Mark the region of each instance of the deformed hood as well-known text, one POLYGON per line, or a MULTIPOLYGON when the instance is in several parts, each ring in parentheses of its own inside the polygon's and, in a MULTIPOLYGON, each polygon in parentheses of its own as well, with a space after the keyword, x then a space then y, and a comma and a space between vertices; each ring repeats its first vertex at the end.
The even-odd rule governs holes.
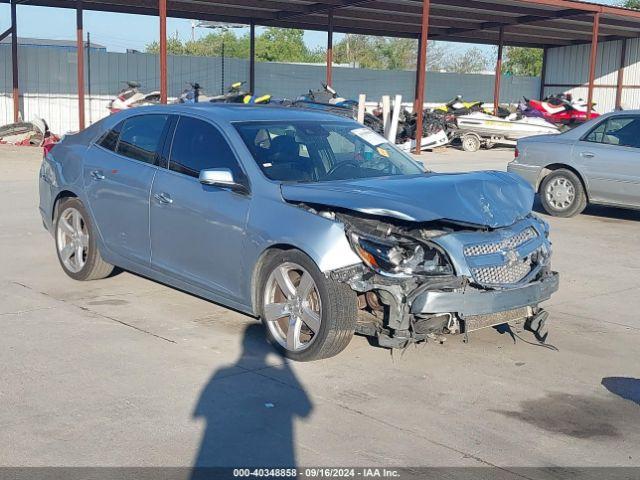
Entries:
POLYGON ((438 220, 445 220, 495 228, 511 225, 531 212, 535 193, 525 181, 516 175, 497 171, 482 171, 465 173, 443 174, 430 173, 425 175, 401 176, 313 183, 283 184, 281 188, 283 197, 286 201, 320 205, 351 210, 367 214, 392 217, 408 221, 424 222, 438 220))

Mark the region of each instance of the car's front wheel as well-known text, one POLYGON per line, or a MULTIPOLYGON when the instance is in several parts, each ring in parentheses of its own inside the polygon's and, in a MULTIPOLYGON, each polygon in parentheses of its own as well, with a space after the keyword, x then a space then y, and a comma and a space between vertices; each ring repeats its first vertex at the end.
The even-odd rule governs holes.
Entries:
POLYGON ((103 260, 98 249, 93 226, 88 213, 79 198, 67 198, 62 200, 57 209, 57 214, 55 224, 55 231, 56 249, 61 266, 67 275, 76 280, 92 280, 105 278, 111 274, 115 267, 103 260))
POLYGON ((261 271, 260 317, 265 325, 269 339, 284 356, 299 361, 310 361, 337 355, 348 345, 354 333, 357 316, 357 300, 355 292, 347 285, 326 277, 308 256, 297 250, 277 251, 269 256, 261 271))
POLYGON ((546 212, 553 216, 564 217, 572 217, 579 214, 586 208, 587 202, 587 198, 581 181, 575 173, 566 169, 558 169, 546 176, 542 182, 540 188, 540 198, 542 205, 546 212))

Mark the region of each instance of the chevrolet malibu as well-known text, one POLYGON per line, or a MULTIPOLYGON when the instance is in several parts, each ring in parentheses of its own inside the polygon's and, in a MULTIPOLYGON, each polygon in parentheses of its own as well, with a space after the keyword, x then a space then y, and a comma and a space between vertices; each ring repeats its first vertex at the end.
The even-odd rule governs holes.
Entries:
POLYGON ((40 172, 40 210, 45 227, 54 237, 58 259, 64 272, 75 280, 94 280, 108 277, 117 266, 260 318, 272 343, 287 357, 302 361, 334 356, 347 346, 355 332, 374 337, 382 347, 397 348, 451 334, 464 334, 484 327, 520 321, 538 336, 548 314, 538 305, 558 289, 558 275, 550 269, 551 248, 547 224, 531 213, 534 192, 520 177, 502 172, 443 174, 429 173, 379 135, 350 120, 324 113, 284 107, 202 104, 186 106, 156 106, 129 110, 109 117, 79 133, 68 136, 45 155, 40 172))

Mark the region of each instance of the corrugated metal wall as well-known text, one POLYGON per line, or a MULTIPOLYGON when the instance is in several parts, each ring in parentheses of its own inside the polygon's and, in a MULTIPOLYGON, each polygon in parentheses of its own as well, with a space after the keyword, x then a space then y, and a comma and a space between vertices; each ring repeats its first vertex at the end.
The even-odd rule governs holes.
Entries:
MULTIPOLYGON (((589 74, 590 44, 551 48, 548 51, 545 84, 544 95, 554 94, 562 92, 571 93, 574 97, 586 99, 588 95, 587 87, 589 74)), ((594 100, 597 112, 604 113, 615 109, 616 91, 623 42, 619 41, 599 42, 596 66, 596 76, 594 92, 594 100)), ((635 109, 640 108, 640 88, 634 88, 640 85, 640 39, 627 39, 622 100, 620 100, 624 109, 635 109)))
MULTIPOLYGON (((77 101, 76 54, 52 49, 19 47, 20 88, 26 119, 36 115, 48 120, 53 131, 62 132, 77 128, 77 101)), ((158 56, 149 54, 129 54, 109 52, 92 52, 90 60, 85 55, 86 91, 88 100, 86 117, 94 122, 106 114, 106 104, 122 87, 125 80, 140 81, 145 92, 159 89, 158 56)), ((404 101, 413 101, 415 72, 359 69, 334 67, 334 85, 341 95, 350 98, 357 98, 358 94, 365 93, 369 100, 377 101, 382 95, 402 94, 404 101)), ((256 67, 257 94, 269 93, 276 97, 294 98, 310 89, 317 89, 325 78, 325 67, 318 65, 306 65, 257 62, 256 67)), ((209 94, 219 94, 221 86, 221 58, 181 56, 170 56, 168 60, 169 96, 178 96, 190 82, 198 81, 209 94)), ((426 97, 428 102, 444 102, 459 94, 470 100, 492 101, 494 80, 493 75, 482 75, 429 72, 427 76, 426 97)), ((517 102, 522 96, 537 97, 541 80, 536 77, 517 77, 505 76, 502 81, 501 102, 517 102)), ((7 100, 12 86, 10 48, 2 46, 0 50, 0 124, 9 123, 12 118, 11 102, 7 100)), ((249 78, 249 64, 248 59, 225 59, 225 84, 249 78)))

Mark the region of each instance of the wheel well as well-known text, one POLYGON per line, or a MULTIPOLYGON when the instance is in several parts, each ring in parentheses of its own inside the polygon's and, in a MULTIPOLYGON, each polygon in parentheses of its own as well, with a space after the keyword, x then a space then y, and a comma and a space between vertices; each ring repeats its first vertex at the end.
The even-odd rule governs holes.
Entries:
POLYGON ((62 200, 65 198, 77 198, 77 195, 70 191, 66 190, 64 190, 58 194, 54 202, 54 206, 52 210, 52 220, 55 220, 57 213, 57 209, 60 202, 62 200))
POLYGON ((585 182, 580 172, 573 167, 565 164, 551 164, 544 167, 539 178, 536 190, 539 192, 544 178, 552 172, 557 170, 562 169, 568 170, 572 172, 577 176, 581 183, 586 196, 588 201, 589 196, 585 182))
POLYGON ((252 277, 251 285, 252 299, 252 309, 254 314, 258 315, 259 295, 260 294, 258 282, 262 273, 262 270, 267 260, 270 256, 283 251, 298 249, 291 244, 275 244, 263 251, 255 265, 252 277))

